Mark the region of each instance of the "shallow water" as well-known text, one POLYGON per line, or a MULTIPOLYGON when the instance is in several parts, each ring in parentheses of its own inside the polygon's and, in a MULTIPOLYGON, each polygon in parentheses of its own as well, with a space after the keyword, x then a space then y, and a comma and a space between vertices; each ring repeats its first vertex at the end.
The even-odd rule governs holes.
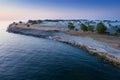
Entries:
POLYGON ((5 32, 6 26, 5 28, 5 24, 4 27, 0 27, 0 80, 120 80, 120 69, 118 69, 107 62, 104 61, 88 54, 89 53, 81 49, 62 43, 50 40, 45 39, 22 35, 9 33, 5 32))

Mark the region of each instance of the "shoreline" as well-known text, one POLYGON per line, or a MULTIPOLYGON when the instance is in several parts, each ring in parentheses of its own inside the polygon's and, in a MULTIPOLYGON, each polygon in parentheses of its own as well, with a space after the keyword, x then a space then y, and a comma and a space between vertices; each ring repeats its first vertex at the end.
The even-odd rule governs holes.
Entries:
POLYGON ((90 37, 97 41, 103 42, 108 44, 110 47, 115 48, 120 50, 120 36, 118 35, 111 35, 105 34, 101 34, 90 32, 80 32, 72 31, 68 31, 70 32, 65 32, 65 34, 74 35, 72 36, 76 36, 80 37, 78 36, 85 37, 90 37))
POLYGON ((66 34, 61 30, 57 29, 48 30, 50 29, 44 30, 44 28, 40 29, 28 28, 17 27, 13 25, 10 25, 7 30, 8 32, 17 33, 21 34, 26 35, 44 38, 48 38, 54 40, 64 43, 74 46, 81 48, 89 52, 89 54, 100 57, 101 58, 120 68, 120 56, 115 55, 117 54, 120 55, 120 50, 119 50, 112 48, 105 44, 103 44, 100 42, 96 40, 91 39, 93 38, 84 37, 80 37, 66 34))
POLYGON ((111 55, 108 53, 100 52, 95 49, 91 48, 90 48, 87 46, 78 44, 74 42, 64 40, 59 37, 53 37, 52 39, 60 42, 74 46, 82 49, 87 51, 87 53, 88 51, 90 55, 96 56, 100 58, 109 62, 115 66, 120 68, 120 59, 115 56, 111 55))

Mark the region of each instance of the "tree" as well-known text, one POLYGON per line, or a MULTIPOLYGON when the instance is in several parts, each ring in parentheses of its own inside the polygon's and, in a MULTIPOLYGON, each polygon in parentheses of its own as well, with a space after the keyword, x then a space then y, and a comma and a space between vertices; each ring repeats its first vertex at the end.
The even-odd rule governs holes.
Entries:
POLYGON ((87 30, 93 32, 94 32, 94 30, 93 26, 89 25, 87 30))
POLYGON ((69 22, 71 23, 68 23, 68 27, 70 30, 74 30, 75 27, 73 23, 69 22))
POLYGON ((83 23, 79 26, 81 26, 81 30, 86 31, 87 31, 87 29, 88 27, 84 24, 83 23))
POLYGON ((103 32, 104 34, 107 29, 105 25, 101 22, 97 24, 97 29, 96 27, 97 33, 98 33, 102 34, 103 32))

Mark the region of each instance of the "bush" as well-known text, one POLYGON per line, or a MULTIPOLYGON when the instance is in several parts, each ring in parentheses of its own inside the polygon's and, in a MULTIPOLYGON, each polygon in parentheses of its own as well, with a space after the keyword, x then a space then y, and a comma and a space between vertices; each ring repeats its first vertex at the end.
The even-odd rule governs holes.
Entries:
POLYGON ((89 25, 87 30, 93 32, 94 32, 94 28, 90 25, 89 25))
POLYGON ((39 23, 35 20, 29 20, 28 23, 34 24, 38 24, 39 23))
POLYGON ((68 27, 70 30, 74 30, 75 27, 73 23, 68 23, 68 27))
POLYGON ((20 24, 24 22, 20 21, 19 21, 20 24))
POLYGON ((107 29, 104 24, 100 22, 100 23, 97 24, 97 28, 96 29, 97 33, 101 33, 99 34, 105 33, 107 29))
POLYGON ((54 22, 58 22, 62 20, 55 20, 47 19, 43 21, 54 22))
POLYGON ((87 29, 88 27, 84 24, 79 25, 81 26, 81 30, 86 31, 87 31, 87 29))
POLYGON ((18 23, 15 23, 15 25, 18 25, 18 23))
POLYGON ((41 22, 42 24, 42 20, 38 20, 39 25, 41 22))
POLYGON ((28 25, 27 23, 27 27, 30 27, 29 23, 28 25))
POLYGON ((77 29, 75 29, 75 31, 80 31, 77 29))
POLYGON ((119 28, 115 31, 118 33, 120 33, 120 28, 119 28))
POLYGON ((16 24, 16 22, 13 22, 13 24, 16 24))

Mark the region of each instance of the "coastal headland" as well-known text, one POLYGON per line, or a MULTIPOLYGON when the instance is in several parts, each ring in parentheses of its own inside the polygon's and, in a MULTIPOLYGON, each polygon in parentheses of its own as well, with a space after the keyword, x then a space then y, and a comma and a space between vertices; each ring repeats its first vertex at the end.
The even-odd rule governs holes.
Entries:
MULTIPOLYGON (((54 40, 68 44, 81 48, 87 51, 92 55, 94 55, 105 60, 118 67, 120 67, 120 40, 119 35, 110 35, 114 33, 110 28, 106 31, 108 32, 106 33, 111 32, 111 34, 99 34, 95 32, 89 32, 91 31, 85 32, 83 32, 83 31, 79 29, 79 25, 82 23, 80 22, 84 23, 85 20, 81 22, 72 20, 70 21, 66 21, 62 20, 58 21, 48 21, 50 20, 42 21, 38 21, 36 22, 31 20, 25 23, 20 21, 21 22, 17 22, 19 23, 14 22, 9 25, 7 29, 8 32, 17 33, 27 35, 38 37, 45 38, 49 39, 54 40), (75 28, 73 29, 69 28, 69 26, 68 26, 70 22, 74 24, 75 28)), ((95 21, 93 22, 88 24, 93 24, 95 22, 97 23, 97 21, 95 21)))

